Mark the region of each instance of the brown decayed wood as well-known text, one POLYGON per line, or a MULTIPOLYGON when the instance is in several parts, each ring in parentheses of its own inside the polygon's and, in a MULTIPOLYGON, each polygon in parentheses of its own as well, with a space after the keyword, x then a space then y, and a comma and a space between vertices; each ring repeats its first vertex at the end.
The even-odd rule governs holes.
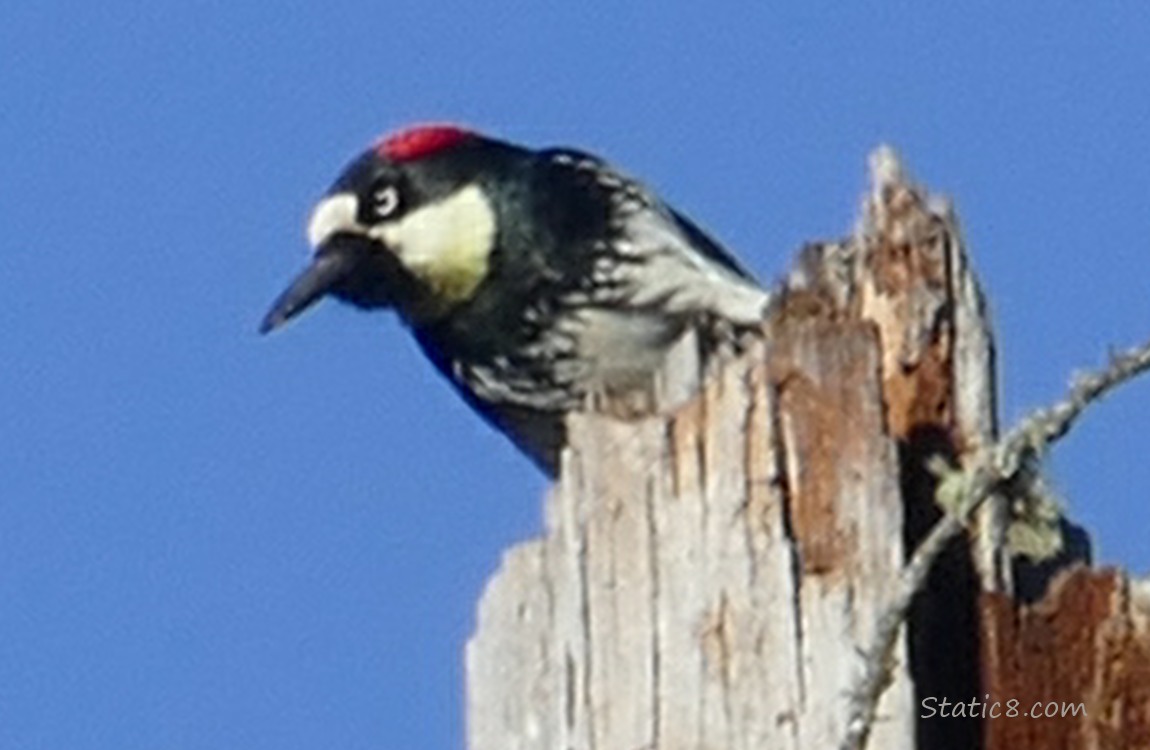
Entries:
POLYGON ((868 216, 873 226, 861 265, 861 316, 876 323, 882 339, 884 395, 891 434, 899 440, 911 439, 926 426, 951 433, 962 426, 955 424, 954 395, 954 364, 951 358, 954 332, 955 290, 960 282, 949 262, 949 246, 957 240, 954 227, 931 211, 923 194, 906 184, 895 184, 883 191, 884 202, 870 202, 868 216))
POLYGON ((988 719, 985 724, 986 750, 1076 750, 1083 747, 1100 750, 1131 750, 1150 747, 1150 616, 1133 601, 1126 576, 1116 570, 1093 570, 1082 567, 1062 573, 1041 602, 1023 607, 1000 593, 983 593, 980 604, 984 627, 983 656, 985 687, 990 702, 1016 700, 1020 716, 988 719), (1036 718, 1027 716, 1038 702, 1044 708, 1052 701, 1060 707, 1081 704, 1079 714, 1036 718))
POLYGON ((881 425, 881 416, 869 417, 861 412, 879 409, 875 403, 866 403, 858 396, 875 377, 875 337, 871 325, 828 320, 824 315, 801 320, 791 316, 785 325, 775 326, 770 349, 770 367, 782 414, 791 524, 800 549, 803 572, 814 574, 828 574, 843 570, 855 554, 855 531, 841 515, 840 484, 844 468, 866 465, 864 455, 875 424, 881 425))

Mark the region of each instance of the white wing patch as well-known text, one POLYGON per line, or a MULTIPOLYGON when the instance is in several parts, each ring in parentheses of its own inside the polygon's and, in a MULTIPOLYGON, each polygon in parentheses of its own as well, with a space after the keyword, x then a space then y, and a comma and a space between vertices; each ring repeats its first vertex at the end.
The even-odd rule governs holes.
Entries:
POLYGON ((669 220, 653 209, 646 209, 630 215, 623 225, 626 242, 634 247, 627 255, 635 257, 638 263, 621 262, 615 273, 631 276, 629 304, 639 308, 656 308, 672 314, 708 313, 740 325, 754 325, 762 319, 771 296, 767 291, 698 254, 669 220))
POLYGON ((626 176, 595 157, 574 152, 560 152, 553 157, 554 162, 591 177, 607 194, 612 202, 616 236, 591 271, 595 284, 570 296, 575 305, 600 304, 605 307, 625 307, 635 312, 677 315, 707 314, 744 326, 753 326, 763 319, 771 295, 752 281, 699 252, 680 228, 670 210, 638 181, 626 176))

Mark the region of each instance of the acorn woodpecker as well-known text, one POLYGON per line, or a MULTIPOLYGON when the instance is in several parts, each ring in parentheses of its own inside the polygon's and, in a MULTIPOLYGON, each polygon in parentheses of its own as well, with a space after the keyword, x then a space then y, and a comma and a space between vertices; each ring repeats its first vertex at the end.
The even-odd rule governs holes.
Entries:
POLYGON ((566 413, 649 388, 668 351, 691 329, 705 348, 717 346, 737 332, 752 329, 761 321, 770 297, 730 253, 642 185, 592 155, 568 149, 532 150, 451 125, 425 125, 404 130, 379 141, 348 164, 312 212, 307 232, 312 249, 311 263, 275 302, 261 324, 261 333, 274 330, 326 294, 363 309, 394 309, 436 367, 472 405, 552 477, 557 473, 566 413))

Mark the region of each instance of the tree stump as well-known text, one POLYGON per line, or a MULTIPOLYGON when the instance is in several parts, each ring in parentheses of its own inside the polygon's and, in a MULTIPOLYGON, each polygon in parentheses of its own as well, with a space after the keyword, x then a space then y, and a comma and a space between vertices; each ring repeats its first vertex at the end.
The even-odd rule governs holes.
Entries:
MULTIPOLYGON (((940 516, 928 460, 936 456, 957 467, 996 438, 994 351, 985 306, 950 209, 908 182, 892 152, 880 148, 871 159, 872 182, 856 231, 844 241, 808 245, 782 288, 761 340, 708 376, 697 394, 670 415, 627 421, 589 414, 573 415, 560 479, 548 498, 545 537, 510 549, 480 603, 477 632, 467 648, 469 750, 625 750, 835 748, 844 735, 850 687, 907 555, 940 516)), ((873 748, 1150 747, 1150 594, 1137 601, 1122 575, 1080 571, 1039 604, 1024 605, 1014 597, 1014 567, 1004 541, 1007 508, 999 500, 985 505, 973 529, 939 559, 887 664, 889 677, 869 740, 873 748), (1063 719, 923 718, 924 699, 968 701, 989 698, 1088 700, 1087 713, 1072 734, 1053 728, 1063 719)), ((693 373, 671 373, 667 380, 684 383, 693 373)), ((698 366, 687 356, 668 367, 698 366)))

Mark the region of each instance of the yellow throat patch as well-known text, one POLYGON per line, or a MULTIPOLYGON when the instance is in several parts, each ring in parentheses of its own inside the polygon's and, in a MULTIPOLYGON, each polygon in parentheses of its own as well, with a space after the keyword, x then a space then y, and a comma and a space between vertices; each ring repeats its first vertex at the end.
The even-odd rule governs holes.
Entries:
POLYGON ((434 301, 426 313, 433 315, 442 314, 471 297, 488 272, 496 227, 494 211, 480 188, 472 184, 436 203, 422 207, 395 222, 377 226, 370 232, 378 235, 396 254, 405 267, 432 290, 434 301))

